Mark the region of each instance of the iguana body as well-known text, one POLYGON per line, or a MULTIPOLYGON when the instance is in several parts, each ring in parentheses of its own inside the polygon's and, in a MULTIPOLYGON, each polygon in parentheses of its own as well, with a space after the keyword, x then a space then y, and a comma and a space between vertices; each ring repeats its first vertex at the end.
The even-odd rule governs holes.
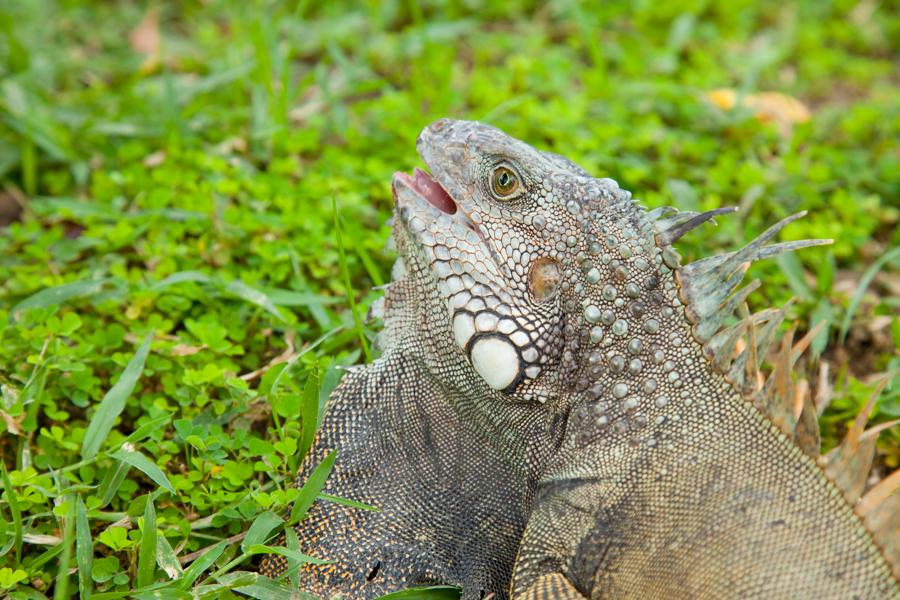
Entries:
POLYGON ((314 450, 301 473, 303 479, 331 448, 340 453, 327 492, 381 506, 375 514, 320 501, 299 528, 302 550, 336 564, 306 568, 302 586, 317 593, 364 597, 423 583, 460 584, 466 599, 489 593, 504 597, 521 598, 639 597, 882 598, 900 596, 888 555, 897 569, 896 475, 874 489, 854 510, 871 458, 875 436, 860 437, 864 419, 854 427, 841 449, 820 466, 808 454, 819 446, 814 411, 790 372, 808 339, 792 348, 787 336, 768 380, 757 369, 785 313, 767 310, 726 327, 752 287, 736 290, 750 261, 819 242, 765 245, 789 219, 741 251, 680 267, 670 243, 711 216, 661 211, 646 213, 609 179, 595 179, 567 160, 537 150, 479 123, 441 120, 422 131, 417 147, 434 176, 398 174, 393 181, 398 218, 393 232, 403 264, 386 293, 382 359, 349 375, 334 396, 314 450))
MULTIPOLYGON (((664 363, 646 365, 643 382, 652 377, 660 383, 651 395, 643 392, 641 381, 628 380, 640 400, 631 415, 613 400, 604 412, 610 424, 601 428, 596 425, 598 399, 578 405, 566 441, 541 480, 518 558, 512 586, 516 598, 891 598, 898 592, 888 564, 859 518, 817 464, 719 376, 710 376, 706 361, 683 324, 670 322, 665 335, 682 337, 687 354, 669 346, 664 363), (636 429, 629 425, 642 416, 646 424, 636 429), (561 582, 571 586, 569 593, 558 592, 561 582), (615 427, 618 422, 629 422, 628 432, 615 427), (672 360, 675 368, 665 369, 667 360, 672 360), (668 374, 679 374, 673 383, 668 374)), ((626 379, 614 376, 609 379, 609 388, 626 379)))

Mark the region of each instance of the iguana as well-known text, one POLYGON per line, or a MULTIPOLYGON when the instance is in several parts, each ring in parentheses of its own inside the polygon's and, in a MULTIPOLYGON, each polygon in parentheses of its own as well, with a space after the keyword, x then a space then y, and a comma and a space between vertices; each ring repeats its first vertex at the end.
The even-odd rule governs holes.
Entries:
MULTIPOLYGON (((788 308, 746 314, 745 299, 760 283, 738 288, 750 262, 827 241, 769 242, 799 214, 782 220, 743 249, 681 266, 673 242, 726 209, 697 214, 665 208, 647 212, 611 179, 596 179, 568 159, 541 151, 481 123, 441 119, 424 129, 416 145, 429 170, 393 176, 396 217, 392 233, 400 256, 384 298, 383 356, 348 374, 333 396, 318 439, 300 472, 301 482, 333 448, 339 453, 325 491, 381 507, 377 513, 319 500, 297 529, 303 551, 333 563, 303 567, 301 587, 316 594, 365 598, 417 584, 444 583, 462 586, 463 597, 532 598, 885 598, 900 597, 900 472, 891 474, 860 499, 874 452, 875 431, 863 432, 870 405, 857 419, 840 448, 817 461, 818 429, 808 387, 793 367, 816 331, 794 344, 792 331, 774 341, 788 308), (772 366, 767 378, 759 366, 769 355, 772 366)), ((274 575, 284 570, 284 559, 269 557, 261 572, 274 575)))

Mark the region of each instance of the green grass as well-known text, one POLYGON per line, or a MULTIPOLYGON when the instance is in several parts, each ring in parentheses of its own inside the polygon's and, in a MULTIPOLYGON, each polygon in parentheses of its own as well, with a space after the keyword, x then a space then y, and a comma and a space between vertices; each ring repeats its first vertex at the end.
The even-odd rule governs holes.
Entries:
MULTIPOLYGON (((277 597, 292 578, 274 584, 250 574, 255 556, 317 496, 322 476, 295 490, 292 478, 342 366, 361 362, 375 331, 357 319, 378 294, 369 290, 389 277, 392 254, 386 250, 390 174, 419 164, 413 143, 420 128, 438 116, 483 119, 542 148, 562 152, 598 175, 614 178, 648 204, 699 210, 737 204, 741 212, 678 243, 685 260, 732 248, 788 214, 807 209, 810 215, 788 229, 784 238, 833 237, 836 243, 752 268, 766 284, 750 298, 756 309, 798 297, 793 315, 803 330, 824 319, 828 326, 813 348, 829 363, 836 392, 822 423, 826 447, 833 445, 883 373, 894 375, 872 418, 879 423, 900 415, 900 226, 898 48, 900 17, 888 4, 867 1, 602 3, 447 2, 289 3, 224 1, 155 3, 161 40, 156 58, 133 50, 153 41, 128 34, 149 15, 145 3, 26 0, 0 3, 0 215, 22 212, 0 235, 0 458, 5 466, 0 512, 0 594, 14 598, 115 597, 234 597, 233 588, 260 598, 277 597), (703 99, 714 88, 782 92, 805 102, 813 116, 786 135, 744 110, 722 111, 703 99)), ((900 434, 894 429, 882 435, 878 462, 889 470, 900 464, 900 434)), ((295 566, 306 560, 289 537, 285 554, 295 566)))

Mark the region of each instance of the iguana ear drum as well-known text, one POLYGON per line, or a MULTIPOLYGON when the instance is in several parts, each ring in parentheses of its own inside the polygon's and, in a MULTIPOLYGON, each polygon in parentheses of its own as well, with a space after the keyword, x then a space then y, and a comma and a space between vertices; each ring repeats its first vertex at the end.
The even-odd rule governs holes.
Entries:
POLYGON ((558 292, 561 280, 561 272, 557 262, 549 258, 539 258, 532 262, 528 277, 528 290, 535 302, 543 302, 551 300, 555 297, 558 292))

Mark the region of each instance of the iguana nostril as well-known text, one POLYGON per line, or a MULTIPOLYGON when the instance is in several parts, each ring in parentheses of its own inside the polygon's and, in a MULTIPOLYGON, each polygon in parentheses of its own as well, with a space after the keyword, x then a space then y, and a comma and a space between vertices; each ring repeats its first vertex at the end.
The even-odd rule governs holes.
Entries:
POLYGON ((547 258, 539 258, 532 263, 528 276, 528 290, 535 302, 544 302, 553 299, 558 292, 561 280, 561 272, 558 264, 555 260, 547 258))

